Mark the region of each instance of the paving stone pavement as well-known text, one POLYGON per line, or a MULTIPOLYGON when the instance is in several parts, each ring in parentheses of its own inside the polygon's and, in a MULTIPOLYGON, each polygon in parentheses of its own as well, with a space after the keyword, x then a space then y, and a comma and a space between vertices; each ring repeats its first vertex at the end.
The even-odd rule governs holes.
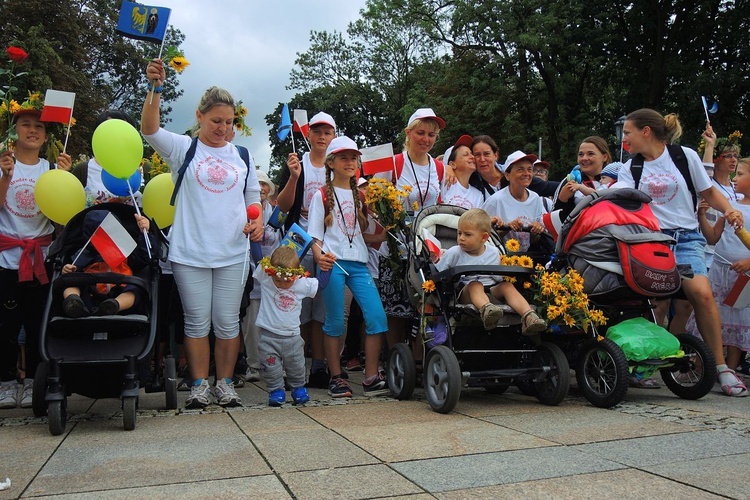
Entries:
POLYGON ((605 498, 687 497, 692 498, 750 498, 750 487, 745 480, 750 462, 750 399, 722 397, 718 388, 699 401, 680 400, 664 388, 656 390, 631 389, 622 403, 609 410, 594 408, 575 390, 557 408, 543 405, 512 388, 503 395, 492 395, 480 389, 465 389, 454 412, 444 415, 433 413, 419 389, 411 401, 399 401, 386 397, 368 399, 361 396, 361 373, 351 373, 356 397, 346 400, 332 400, 324 390, 310 390, 312 401, 301 407, 268 408, 263 383, 249 384, 238 390, 244 406, 227 410, 214 405, 204 410, 164 410, 164 394, 141 394, 135 431, 124 432, 118 399, 91 400, 74 394, 68 401, 70 416, 64 435, 50 436, 45 418, 34 418, 29 409, 0 410, 0 480, 11 478, 11 488, 0 492, 0 500, 11 498, 325 498, 605 498))

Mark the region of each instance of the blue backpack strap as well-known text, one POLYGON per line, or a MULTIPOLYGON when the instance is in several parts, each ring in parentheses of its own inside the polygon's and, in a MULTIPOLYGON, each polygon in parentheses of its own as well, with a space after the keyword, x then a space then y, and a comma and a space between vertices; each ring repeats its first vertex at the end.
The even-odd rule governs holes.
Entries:
POLYGON ((170 200, 170 205, 174 207, 175 203, 177 194, 182 182, 186 171, 190 163, 194 157, 197 146, 198 137, 193 139, 184 159, 183 163, 178 171, 178 177, 173 190, 172 196, 170 200))
POLYGON ((235 145, 239 155, 247 167, 247 169, 244 186, 247 187, 247 180, 249 175, 250 167, 250 156, 249 152, 247 148, 243 146, 235 145))

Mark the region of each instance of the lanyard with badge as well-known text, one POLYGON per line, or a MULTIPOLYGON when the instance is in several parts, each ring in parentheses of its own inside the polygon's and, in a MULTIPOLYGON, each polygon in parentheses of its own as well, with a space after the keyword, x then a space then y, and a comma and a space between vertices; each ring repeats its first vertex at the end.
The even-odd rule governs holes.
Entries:
POLYGON ((353 242, 356 235, 357 216, 356 211, 356 203, 355 207, 354 227, 351 236, 349 233, 343 210, 336 193, 336 188, 333 192, 337 204, 343 227, 343 231, 349 243, 349 247, 344 249, 342 257, 345 260, 356 261, 359 256, 358 250, 353 247, 353 242))
POLYGON ((424 208, 426 199, 429 193, 431 173, 430 163, 430 159, 428 155, 428 172, 426 188, 424 194, 421 189, 419 184, 419 180, 417 176, 413 162, 407 152, 406 154, 407 158, 414 176, 415 182, 420 198, 421 208, 424 208))

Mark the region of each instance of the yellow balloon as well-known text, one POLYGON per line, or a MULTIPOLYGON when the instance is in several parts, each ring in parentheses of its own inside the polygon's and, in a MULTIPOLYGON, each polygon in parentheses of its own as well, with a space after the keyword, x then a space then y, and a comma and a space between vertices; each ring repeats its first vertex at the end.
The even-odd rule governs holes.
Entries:
POLYGON ((105 121, 96 128, 92 137, 92 148, 96 161, 111 175, 120 179, 128 179, 140 165, 143 154, 143 143, 139 132, 131 125, 124 120, 110 119, 105 121))
POLYGON ((75 176, 64 170, 55 169, 44 172, 35 183, 34 194, 35 200, 44 215, 56 223, 64 225, 76 214, 85 208, 86 198, 83 186, 75 176))
POLYGON ((174 219, 175 207, 170 205, 170 200, 175 186, 170 173, 162 173, 152 178, 145 186, 142 199, 144 215, 154 219, 159 228, 163 228, 172 225, 174 219))

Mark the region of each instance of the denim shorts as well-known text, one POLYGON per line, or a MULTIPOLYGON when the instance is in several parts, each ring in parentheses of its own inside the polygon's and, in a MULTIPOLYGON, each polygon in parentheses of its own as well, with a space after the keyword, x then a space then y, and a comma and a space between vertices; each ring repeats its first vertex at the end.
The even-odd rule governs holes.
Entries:
POLYGON ((674 238, 678 242, 673 248, 677 265, 684 265, 689 264, 692 268, 694 275, 700 275, 707 276, 708 272, 706 267, 705 252, 706 241, 699 230, 662 230, 662 232, 674 238))

